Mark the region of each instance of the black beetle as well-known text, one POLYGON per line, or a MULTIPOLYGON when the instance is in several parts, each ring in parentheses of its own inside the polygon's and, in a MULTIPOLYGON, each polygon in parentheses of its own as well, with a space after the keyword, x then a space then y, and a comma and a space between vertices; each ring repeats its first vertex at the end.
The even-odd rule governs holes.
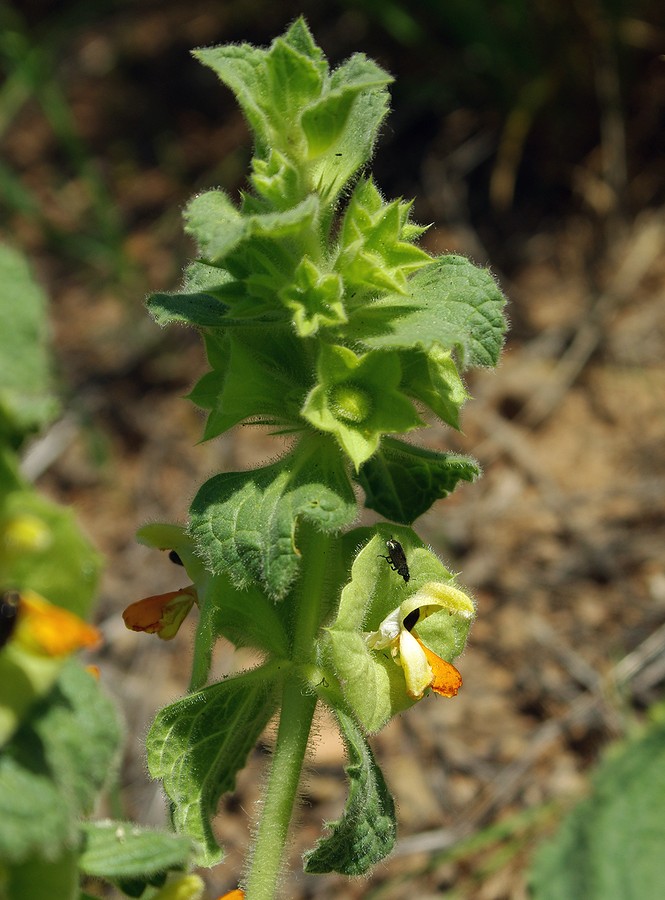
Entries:
POLYGON ((386 556, 379 554, 380 557, 387 560, 392 570, 396 572, 403 577, 404 581, 408 582, 410 578, 410 574, 404 550, 401 544, 394 539, 390 539, 385 542, 389 552, 386 556))

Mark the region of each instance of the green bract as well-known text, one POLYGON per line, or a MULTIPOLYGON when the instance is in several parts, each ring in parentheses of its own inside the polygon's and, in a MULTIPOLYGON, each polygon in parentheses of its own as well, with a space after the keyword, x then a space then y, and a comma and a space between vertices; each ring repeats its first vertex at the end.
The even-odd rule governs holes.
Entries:
POLYGON ((274 713, 280 710, 273 764, 245 888, 248 900, 272 899, 285 855, 285 841, 316 704, 330 706, 348 750, 349 797, 343 813, 305 858, 307 872, 361 874, 391 851, 396 833, 393 801, 365 737, 431 690, 447 698, 455 695, 462 681, 451 661, 462 653, 475 609, 449 572, 408 526, 437 500, 480 473, 470 457, 416 447, 396 437, 426 426, 427 412, 456 429, 467 394, 461 372, 497 363, 505 328, 502 293, 489 272, 454 254, 435 258, 415 244, 426 230, 411 220, 411 202, 385 201, 366 169, 387 108, 390 76, 360 53, 332 71, 301 18, 266 50, 245 44, 205 49, 195 53, 235 94, 255 138, 248 189, 236 200, 217 188, 197 195, 185 210, 186 229, 198 246, 180 292, 153 295, 147 303, 158 323, 191 324, 202 333, 210 368, 192 389, 190 399, 208 412, 203 438, 210 439, 241 423, 268 426, 292 441, 282 456, 254 469, 213 474, 195 493, 187 529, 156 524, 141 530, 143 542, 177 551, 193 584, 200 612, 189 697, 160 712, 149 736, 149 767, 170 796, 174 824, 197 840, 202 864, 220 859, 210 820, 221 793, 231 790, 251 748, 274 713), (262 657, 254 669, 208 685, 214 642, 220 637, 255 649, 262 657), (398 524, 348 530, 359 515, 360 487, 367 507, 398 524), (394 566, 393 552, 404 552, 404 565, 394 566))
POLYGON ((302 409, 302 415, 319 430, 332 433, 357 469, 376 451, 382 434, 393 432, 404 433, 423 424, 410 400, 398 390, 401 377, 401 366, 396 353, 369 353, 359 357, 351 350, 344 347, 322 344, 318 364, 318 384, 312 389, 302 409))

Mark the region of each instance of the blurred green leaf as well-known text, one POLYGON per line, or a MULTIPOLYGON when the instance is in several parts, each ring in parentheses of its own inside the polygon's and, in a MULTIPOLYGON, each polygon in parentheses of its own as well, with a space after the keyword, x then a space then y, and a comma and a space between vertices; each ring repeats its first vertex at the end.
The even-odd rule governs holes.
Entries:
POLYGON ((90 813, 100 790, 107 781, 117 758, 120 730, 113 706, 102 693, 96 680, 73 660, 66 663, 54 688, 35 709, 3 750, 0 760, 0 860, 17 864, 41 857, 54 860, 78 844, 79 818, 90 813))
POLYGON ((0 758, 0 861, 4 864, 17 864, 41 855, 55 859, 67 845, 72 846, 78 833, 70 817, 68 808, 48 774, 35 773, 25 766, 25 762, 3 752, 0 758))
POLYGON ((0 584, 21 590, 29 588, 44 596, 48 600, 73 612, 82 617, 86 617, 93 599, 101 566, 101 558, 83 535, 71 509, 58 505, 28 488, 0 495, 0 584))
POLYGON ((78 853, 73 849, 60 854, 57 858, 48 858, 35 854, 27 861, 19 865, 8 867, 0 889, 3 900, 56 900, 79 900, 79 874, 77 865, 78 853))
MULTIPOLYGON (((42 743, 44 759, 58 787, 64 802, 70 807, 72 816, 77 819, 91 814, 100 791, 108 783, 118 761, 120 741, 122 734, 116 711, 110 699, 102 692, 98 680, 73 659, 65 665, 53 692, 42 710, 34 714, 30 721, 30 727, 42 743)), ((21 736, 20 732, 15 739, 20 744, 21 736)))
POLYGON ((48 346, 47 306, 45 295, 35 281, 23 256, 8 246, 0 245, 0 439, 19 441, 28 433, 46 424, 57 413, 57 402, 51 391, 51 373, 48 346))
POLYGON ((142 827, 130 822, 103 820, 105 821, 82 823, 83 845, 79 865, 84 874, 116 881, 120 879, 142 879, 146 882, 155 875, 173 870, 186 870, 194 854, 194 843, 189 837, 142 827))
POLYGON ((663 853, 663 810, 665 806, 665 722, 661 721, 648 729, 641 737, 612 748, 594 776, 592 794, 567 817, 556 836, 539 850, 532 866, 530 877, 534 900, 570 900, 577 897, 587 900, 616 900, 661 898, 665 881, 665 857, 663 853))

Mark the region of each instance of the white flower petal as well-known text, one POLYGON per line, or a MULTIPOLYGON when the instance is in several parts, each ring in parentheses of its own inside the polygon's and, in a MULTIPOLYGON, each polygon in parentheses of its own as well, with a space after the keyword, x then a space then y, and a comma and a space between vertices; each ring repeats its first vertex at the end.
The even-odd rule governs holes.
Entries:
POLYGON ((402 625, 402 617, 400 611, 400 606, 394 610, 380 623, 379 628, 375 631, 365 635, 365 640, 369 649, 382 649, 388 646, 398 638, 402 625))

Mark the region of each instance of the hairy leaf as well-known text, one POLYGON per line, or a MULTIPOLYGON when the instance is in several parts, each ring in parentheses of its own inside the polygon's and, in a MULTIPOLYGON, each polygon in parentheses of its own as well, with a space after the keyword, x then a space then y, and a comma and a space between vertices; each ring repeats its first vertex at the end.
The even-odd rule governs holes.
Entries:
POLYGON ((195 497, 190 512, 190 531, 198 546, 200 554, 214 574, 226 573, 239 588, 257 582, 274 600, 283 598, 299 572, 300 558, 296 543, 296 527, 300 515, 327 531, 335 531, 352 521, 356 513, 355 498, 346 469, 334 444, 327 445, 321 440, 307 443, 303 440, 289 455, 273 465, 248 472, 219 474, 206 482, 195 497))
POLYGON ((200 327, 217 327, 226 325, 228 308, 210 293, 197 293, 193 294, 181 293, 156 293, 149 297, 146 304, 151 314, 159 325, 165 325, 173 323, 191 324, 200 327))
POLYGON ((400 355, 403 373, 402 380, 403 389, 418 400, 424 403, 442 420, 456 429, 460 428, 459 415, 461 408, 469 396, 458 372, 450 350, 444 350, 435 343, 426 351, 403 351, 400 355))
POLYGON ((377 453, 362 466, 356 479, 366 493, 365 505, 390 520, 404 524, 410 524, 430 508, 435 501, 449 495, 461 480, 470 482, 479 476, 480 470, 476 462, 469 457, 458 454, 433 451, 385 437, 377 453))
POLYGON ((276 708, 278 697, 277 668, 266 666, 206 687, 161 710, 154 721, 147 738, 148 766, 152 776, 163 780, 164 788, 173 805, 173 822, 176 830, 192 837, 200 846, 198 860, 201 865, 213 865, 220 861, 223 855, 215 839, 210 822, 221 796, 234 788, 237 772, 245 765, 247 757, 276 708))
POLYGON ((326 823, 331 832, 319 841, 316 847, 304 855, 304 871, 313 874, 336 872, 351 876, 362 875, 392 851, 396 836, 396 825, 394 803, 385 783, 382 773, 361 730, 353 718, 341 710, 335 710, 349 758, 349 764, 346 769, 350 784, 348 799, 342 818, 336 822, 326 823))
POLYGON ((354 312, 348 322, 361 344, 374 349, 411 349, 418 346, 428 351, 436 342, 443 350, 453 350, 461 369, 476 366, 493 366, 497 363, 506 326, 502 311, 506 300, 488 270, 477 267, 464 257, 451 255, 441 257, 411 278, 404 294, 385 295, 354 312))
POLYGON ((237 332, 208 335, 206 341, 209 361, 214 371, 205 374, 192 391, 191 399, 210 411, 204 434, 205 440, 215 437, 243 420, 252 419, 301 428, 300 409, 311 377, 304 349, 289 327, 273 326, 268 333, 265 329, 245 328, 237 332))
POLYGON ((266 51, 247 44, 211 48, 195 51, 197 58, 212 69, 235 94, 256 139, 253 186, 278 207, 285 208, 289 201, 297 202, 309 191, 317 191, 324 205, 330 209, 344 187, 369 158, 381 123, 388 110, 387 84, 393 79, 373 61, 357 53, 331 73, 321 50, 316 45, 303 19, 299 17, 283 37, 277 38, 266 51))
POLYGON ((317 197, 311 195, 293 208, 283 211, 251 215, 241 213, 221 191, 209 191, 195 197, 189 204, 185 214, 187 231, 195 237, 203 257, 215 265, 222 265, 238 279, 247 279, 256 288, 260 286, 266 294, 275 289, 275 277, 286 278, 294 270, 302 255, 302 248, 312 248, 314 255, 319 253, 316 237, 316 224, 318 213, 317 197))

